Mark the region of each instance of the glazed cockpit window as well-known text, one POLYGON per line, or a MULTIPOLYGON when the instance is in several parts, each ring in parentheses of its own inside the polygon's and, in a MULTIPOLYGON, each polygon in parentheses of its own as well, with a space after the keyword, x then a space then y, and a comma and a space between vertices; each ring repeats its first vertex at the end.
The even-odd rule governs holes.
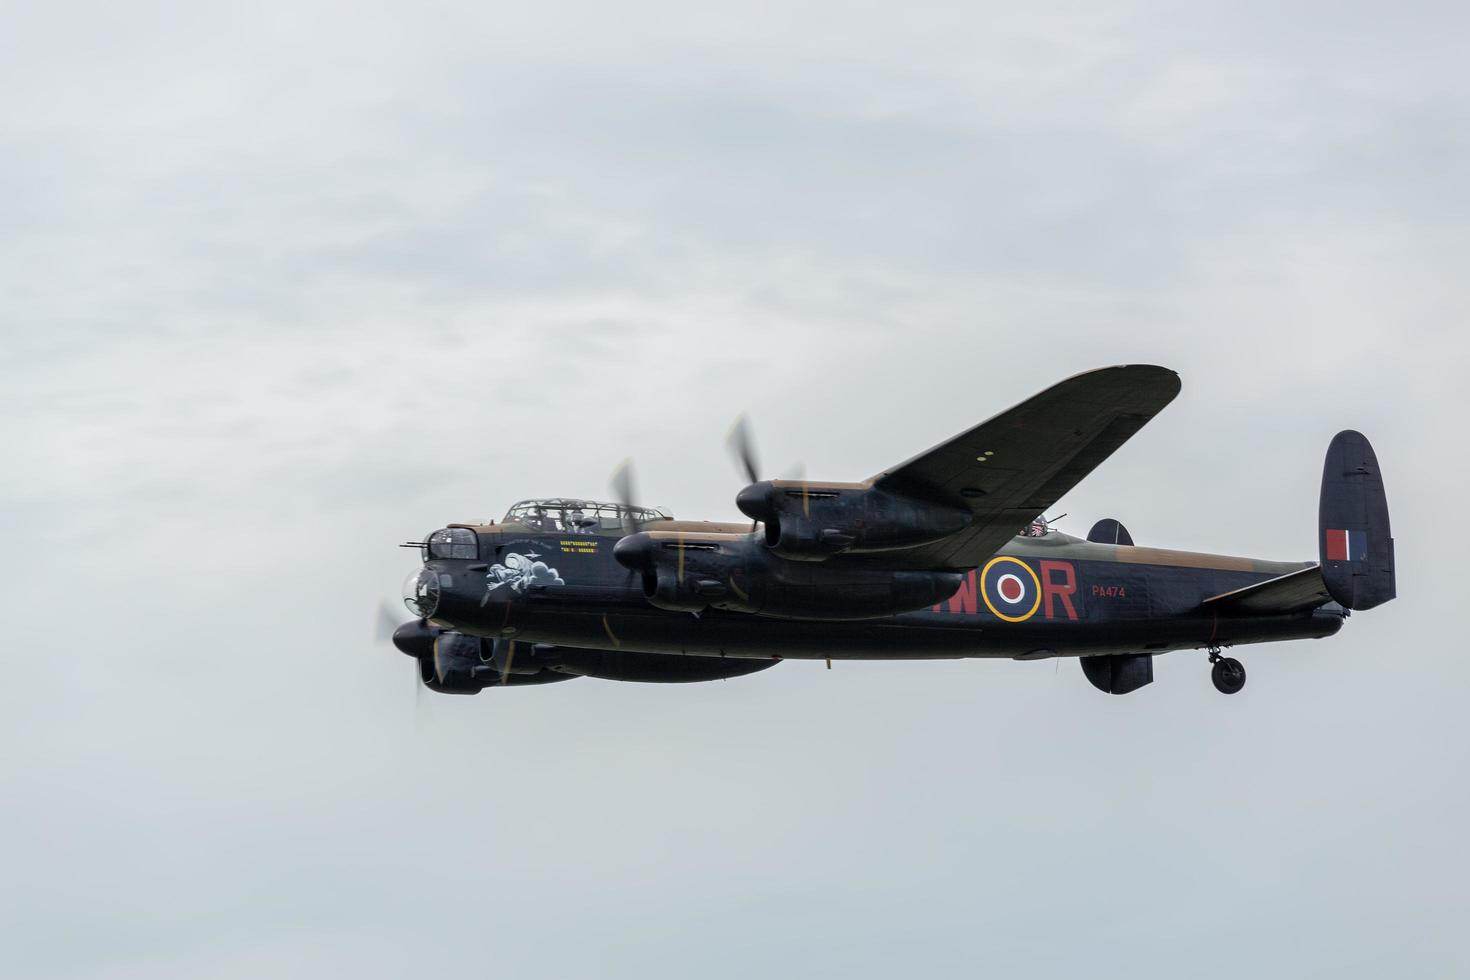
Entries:
POLYGON ((477 539, 474 531, 467 528, 444 528, 429 535, 426 541, 427 559, 476 559, 478 555, 477 539))
POLYGON ((641 525, 654 521, 671 519, 669 514, 657 509, 642 507, 627 508, 615 503, 566 498, 545 499, 522 501, 512 506, 505 516, 504 522, 522 524, 534 530, 546 532, 591 533, 629 530, 636 524, 641 525))

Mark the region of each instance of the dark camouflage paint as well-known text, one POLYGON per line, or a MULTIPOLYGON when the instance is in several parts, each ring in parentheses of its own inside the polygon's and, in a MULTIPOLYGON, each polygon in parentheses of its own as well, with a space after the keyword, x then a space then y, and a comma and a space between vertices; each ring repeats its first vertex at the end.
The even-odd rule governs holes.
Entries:
POLYGON ((638 576, 611 558, 616 535, 532 535, 515 526, 478 526, 480 561, 433 559, 426 564, 445 582, 434 622, 479 637, 513 637, 520 642, 657 653, 752 658, 906 659, 969 657, 1037 658, 1115 653, 1150 653, 1240 643, 1328 636, 1339 630, 1344 615, 1336 604, 1288 616, 1231 615, 1202 608, 1204 599, 1301 569, 1302 562, 1275 562, 1092 543, 1054 532, 1041 539, 1016 538, 1004 551, 1041 575, 1046 561, 1053 587, 1036 612, 1023 622, 1006 622, 992 613, 978 594, 979 570, 969 574, 957 593, 932 608, 875 619, 847 622, 781 619, 709 609, 698 615, 655 608, 644 598, 638 576), (484 568, 512 549, 529 546, 555 567, 565 583, 485 602, 484 568), (1073 590, 1067 594, 1075 620, 1058 594, 1065 579, 1058 566, 1071 569, 1073 590))

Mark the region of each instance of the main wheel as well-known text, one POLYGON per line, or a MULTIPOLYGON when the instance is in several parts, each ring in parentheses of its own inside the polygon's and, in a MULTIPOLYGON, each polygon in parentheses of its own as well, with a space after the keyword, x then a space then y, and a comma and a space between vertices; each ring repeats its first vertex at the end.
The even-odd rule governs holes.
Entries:
POLYGON ((1224 694, 1231 694, 1238 693, 1244 686, 1246 679, 1246 673, 1242 664, 1234 658, 1222 658, 1215 663, 1212 668, 1212 680, 1217 690, 1224 694))

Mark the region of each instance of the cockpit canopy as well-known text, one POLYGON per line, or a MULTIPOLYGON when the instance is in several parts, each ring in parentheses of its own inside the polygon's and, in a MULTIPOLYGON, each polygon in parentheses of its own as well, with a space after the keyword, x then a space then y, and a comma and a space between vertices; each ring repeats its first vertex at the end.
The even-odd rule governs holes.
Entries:
POLYGON ((603 532, 625 533, 634 529, 634 523, 641 525, 656 521, 671 520, 673 516, 662 509, 639 507, 625 507, 619 504, 568 498, 549 498, 517 502, 507 512, 502 523, 523 525, 538 531, 592 534, 603 532))

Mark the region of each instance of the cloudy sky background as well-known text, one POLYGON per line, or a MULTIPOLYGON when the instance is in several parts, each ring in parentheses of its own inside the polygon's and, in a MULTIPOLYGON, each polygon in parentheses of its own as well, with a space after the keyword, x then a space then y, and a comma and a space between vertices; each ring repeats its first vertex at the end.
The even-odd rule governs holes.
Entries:
POLYGON ((1466 695, 1458 509, 1465 484, 1470 115, 1463 4, 724 4, 0 4, 0 364, 4 642, 0 711, 0 974, 73 978, 472 974, 525 978, 1009 976, 1448 976, 1466 971, 1466 695), (431 702, 417 725, 409 661, 369 641, 373 612, 415 563, 393 544, 538 494, 605 495, 608 473, 632 454, 646 500, 687 516, 732 517, 739 478, 720 442, 735 413, 749 409, 770 472, 802 460, 816 478, 863 478, 1078 370, 1141 360, 1178 369, 1185 389, 1171 408, 1060 505, 1074 534, 1114 515, 1143 543, 1288 559, 1312 558, 1321 452, 1338 428, 1359 427, 1378 445, 1396 523, 1401 600, 1352 620, 1337 639, 1241 650, 1252 681, 1238 698, 1214 693, 1202 652, 1162 658, 1154 685, 1124 699, 1098 695, 1073 663, 787 664, 736 682, 669 688, 586 681, 431 702))

